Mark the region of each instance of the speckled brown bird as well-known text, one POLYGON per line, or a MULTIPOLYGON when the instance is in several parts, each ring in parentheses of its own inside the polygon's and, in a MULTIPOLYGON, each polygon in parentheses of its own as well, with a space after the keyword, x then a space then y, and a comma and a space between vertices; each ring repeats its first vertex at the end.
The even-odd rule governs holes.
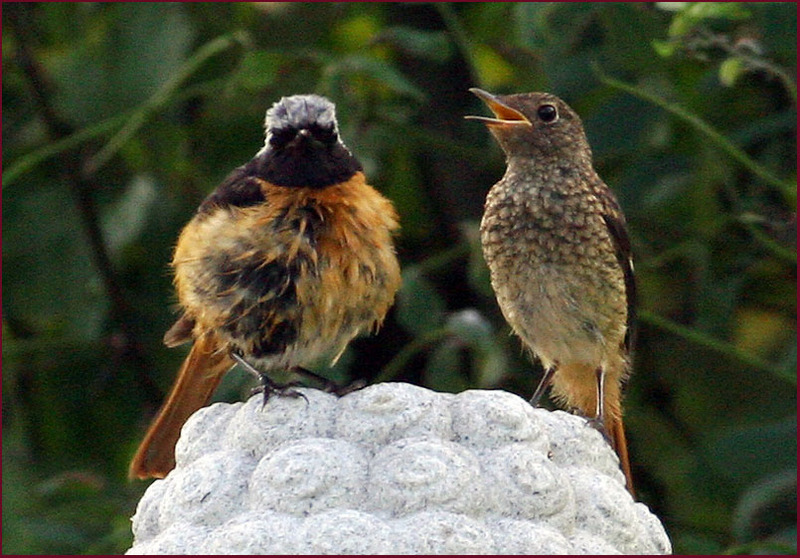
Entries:
POLYGON ((621 408, 621 388, 630 371, 635 305, 635 286, 630 246, 623 214, 614 195, 593 168, 591 151, 580 118, 564 101, 546 92, 496 96, 479 89, 470 89, 494 112, 494 117, 467 117, 484 122, 505 152, 507 167, 504 177, 488 192, 480 230, 484 255, 490 269, 491 282, 504 317, 529 350, 543 363, 545 373, 531 400, 535 404, 549 385, 556 400, 592 419, 609 437, 619 456, 629 491, 633 489, 621 408))
POLYGON ((327 356, 334 362, 357 334, 378 328, 390 307, 400 283, 400 271, 393 243, 393 233, 399 226, 393 204, 366 183, 361 165, 340 139, 334 104, 318 95, 297 95, 281 99, 266 112, 266 143, 251 161, 232 172, 204 201, 179 236, 173 259, 174 280, 182 315, 163 338, 170 348, 189 341, 193 344, 164 405, 150 427, 131 464, 130 478, 164 477, 175 465, 174 449, 182 426, 191 414, 207 403, 223 375, 236 363, 261 376, 265 397, 280 388, 269 379, 270 372, 293 370, 316 376, 304 368, 327 356))

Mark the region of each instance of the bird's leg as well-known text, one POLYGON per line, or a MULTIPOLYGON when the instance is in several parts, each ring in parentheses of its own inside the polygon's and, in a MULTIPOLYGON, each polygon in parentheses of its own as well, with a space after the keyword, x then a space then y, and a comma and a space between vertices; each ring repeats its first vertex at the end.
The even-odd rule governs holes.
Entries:
POLYGON ((530 404, 535 407, 538 407, 541 398, 547 388, 551 384, 556 368, 556 364, 552 364, 546 369, 542 378, 530 400, 530 404))
POLYGON ((597 391, 596 398, 596 411, 595 415, 596 419, 602 421, 604 417, 604 389, 605 367, 600 366, 595 370, 597 391))
POLYGON ((292 372, 305 377, 313 380, 322 384, 325 391, 329 391, 335 390, 338 386, 332 381, 315 373, 312 371, 300 366, 296 366, 291 369, 292 372))
POLYGON ((367 381, 363 378, 359 378, 347 385, 339 387, 334 393, 340 397, 353 392, 363 389, 367 385, 367 381))
POLYGON ((342 386, 303 367, 297 366, 292 369, 292 371, 300 375, 314 380, 322 384, 322 390, 326 392, 334 394, 340 397, 363 388, 367 383, 362 379, 357 380, 348 385, 342 386))
POLYGON ((605 425, 604 402, 604 383, 606 371, 604 366, 600 366, 595 370, 596 382, 596 410, 594 418, 588 419, 588 423, 594 428, 600 432, 609 444, 613 445, 608 433, 605 425))
POLYGON ((260 387, 255 390, 263 392, 263 405, 266 405, 271 395, 274 393, 278 395, 295 398, 302 397, 307 400, 306 396, 292 388, 298 384, 292 383, 284 385, 280 385, 273 382, 266 373, 260 371, 253 366, 240 355, 233 351, 231 355, 236 362, 240 364, 247 371, 257 377, 260 383, 260 387))

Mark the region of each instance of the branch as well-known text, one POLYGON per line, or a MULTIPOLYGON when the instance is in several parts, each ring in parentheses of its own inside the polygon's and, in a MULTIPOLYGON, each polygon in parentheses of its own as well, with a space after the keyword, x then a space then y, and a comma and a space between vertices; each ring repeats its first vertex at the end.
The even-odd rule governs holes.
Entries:
MULTIPOLYGON (((137 378, 149 396, 159 399, 157 386, 142 371, 147 369, 149 364, 141 345, 131 326, 131 310, 112 265, 101 230, 97 208, 91 193, 100 187, 93 179, 80 173, 81 154, 73 149, 59 152, 59 161, 66 175, 66 181, 71 190, 89 240, 91 256, 103 282, 104 288, 111 302, 111 316, 118 324, 125 338, 122 350, 123 355, 132 359, 137 365, 137 378)), ((30 45, 36 34, 30 5, 18 4, 8 8, 9 23, 18 41, 16 55, 42 116, 46 130, 53 141, 58 142, 73 135, 72 127, 58 116, 50 100, 50 85, 35 59, 30 45)))

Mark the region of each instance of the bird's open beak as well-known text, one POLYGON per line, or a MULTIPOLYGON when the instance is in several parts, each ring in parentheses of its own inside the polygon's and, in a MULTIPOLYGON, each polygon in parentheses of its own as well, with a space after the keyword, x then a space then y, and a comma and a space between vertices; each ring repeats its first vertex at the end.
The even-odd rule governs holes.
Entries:
POLYGON ((484 101, 496 117, 494 118, 470 115, 465 117, 467 119, 478 120, 490 126, 507 126, 526 125, 531 126, 531 122, 519 111, 510 107, 502 102, 495 96, 485 91, 478 88, 471 88, 468 90, 484 101))

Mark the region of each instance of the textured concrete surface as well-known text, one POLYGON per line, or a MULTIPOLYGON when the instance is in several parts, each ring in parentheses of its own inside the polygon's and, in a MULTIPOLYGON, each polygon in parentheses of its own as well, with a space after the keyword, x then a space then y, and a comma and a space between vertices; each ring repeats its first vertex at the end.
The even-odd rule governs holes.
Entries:
POLYGON ((272 397, 265 407, 259 394, 242 404, 215 404, 196 413, 185 426, 176 451, 177 467, 163 480, 154 481, 142 497, 133 520, 134 544, 129 554, 462 554, 638 554, 671 553, 670 543, 659 520, 627 493, 616 456, 604 440, 584 419, 564 413, 532 408, 525 400, 504 391, 471 391, 448 395, 397 382, 370 386, 340 398, 316 390, 300 388, 305 398, 272 397))

